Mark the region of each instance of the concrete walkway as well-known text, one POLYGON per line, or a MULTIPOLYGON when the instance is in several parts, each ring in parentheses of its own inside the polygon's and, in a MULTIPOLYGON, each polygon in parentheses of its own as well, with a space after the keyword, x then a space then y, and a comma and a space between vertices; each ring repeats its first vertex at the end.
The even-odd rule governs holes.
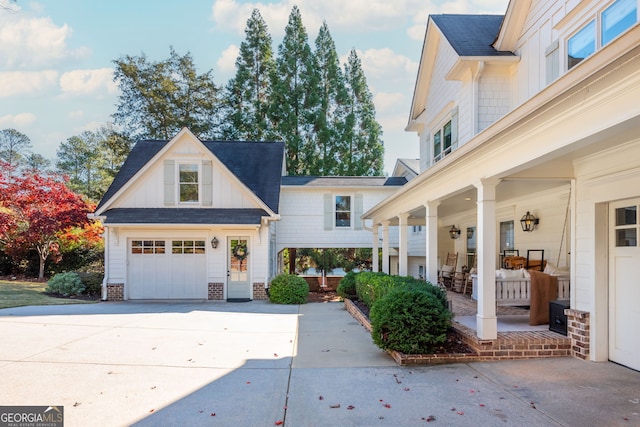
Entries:
POLYGON ((611 363, 592 363, 569 358, 524 361, 490 362, 415 368, 397 367, 389 356, 373 345, 369 335, 343 308, 342 303, 320 303, 297 306, 282 306, 258 301, 247 303, 105 303, 86 305, 29 307, 0 310, 0 405, 64 405, 65 426, 175 425, 272 426, 281 420, 285 426, 423 426, 428 419, 439 425, 616 426, 640 425, 640 373, 611 363))

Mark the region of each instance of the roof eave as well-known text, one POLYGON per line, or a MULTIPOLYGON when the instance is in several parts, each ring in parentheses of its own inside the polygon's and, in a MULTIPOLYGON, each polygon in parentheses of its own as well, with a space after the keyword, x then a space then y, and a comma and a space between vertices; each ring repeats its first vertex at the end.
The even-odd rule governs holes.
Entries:
POLYGON ((457 60, 445 76, 445 80, 456 80, 460 81, 465 79, 469 70, 474 72, 480 62, 481 63, 503 66, 510 66, 519 62, 520 61, 520 57, 516 55, 492 55, 490 56, 469 56, 459 57, 457 60))

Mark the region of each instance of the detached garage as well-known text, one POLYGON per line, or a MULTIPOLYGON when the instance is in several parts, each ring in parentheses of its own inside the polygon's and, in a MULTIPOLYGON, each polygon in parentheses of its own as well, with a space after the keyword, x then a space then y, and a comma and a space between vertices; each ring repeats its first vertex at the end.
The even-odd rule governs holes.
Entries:
POLYGON ((207 299, 207 281, 205 239, 201 240, 163 239, 142 240, 130 239, 128 254, 129 276, 129 299, 207 299))

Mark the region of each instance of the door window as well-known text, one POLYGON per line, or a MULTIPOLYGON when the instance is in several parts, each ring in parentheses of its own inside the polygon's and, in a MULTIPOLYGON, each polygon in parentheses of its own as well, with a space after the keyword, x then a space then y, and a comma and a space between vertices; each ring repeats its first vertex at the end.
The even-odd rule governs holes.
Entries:
POLYGON ((628 206, 615 209, 615 241, 617 247, 633 247, 637 246, 637 234, 638 230, 637 225, 637 206, 628 206))

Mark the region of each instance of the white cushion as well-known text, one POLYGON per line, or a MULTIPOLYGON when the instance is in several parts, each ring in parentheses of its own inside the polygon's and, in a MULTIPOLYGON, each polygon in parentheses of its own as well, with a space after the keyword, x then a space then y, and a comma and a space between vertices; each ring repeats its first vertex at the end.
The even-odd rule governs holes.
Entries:
POLYGON ((505 269, 501 269, 500 272, 500 277, 498 278, 505 279, 520 279, 524 278, 524 269, 512 270, 505 269))
POLYGON ((555 276, 569 276, 569 270, 560 268, 556 266, 552 263, 547 261, 545 268, 543 272, 550 275, 555 276))

